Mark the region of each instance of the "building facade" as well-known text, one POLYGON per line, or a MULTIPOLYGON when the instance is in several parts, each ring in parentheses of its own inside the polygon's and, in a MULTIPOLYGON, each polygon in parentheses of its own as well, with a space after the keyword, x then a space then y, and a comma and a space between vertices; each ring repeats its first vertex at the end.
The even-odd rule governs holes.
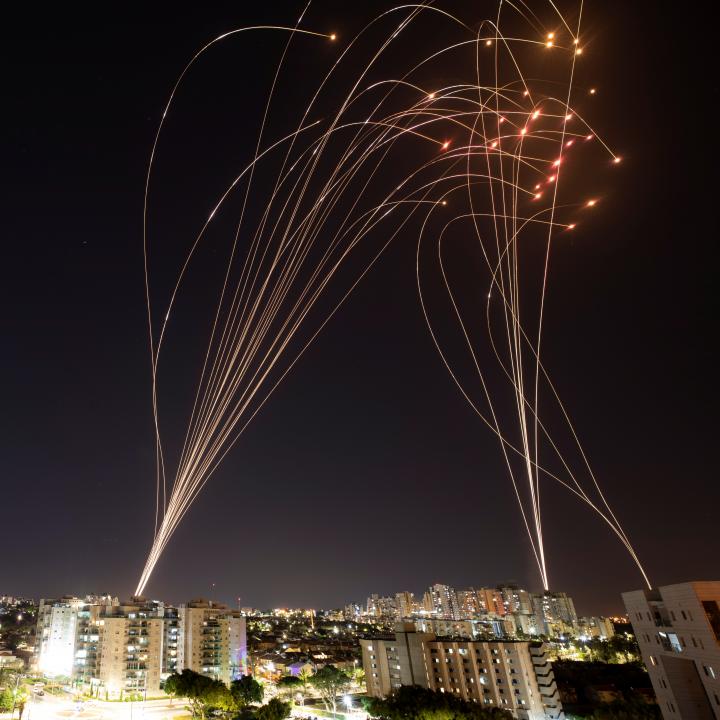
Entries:
POLYGON ((64 597, 57 600, 42 600, 39 607, 37 631, 38 642, 34 669, 45 675, 70 678, 95 696, 105 699, 118 699, 140 695, 144 697, 159 695, 162 681, 169 675, 186 667, 228 683, 246 669, 246 642, 245 619, 236 611, 208 601, 193 601, 178 609, 139 597, 120 604, 116 598, 90 596, 85 598, 64 597))
POLYGON ((440 584, 435 584, 429 588, 427 595, 429 596, 431 608, 431 612, 439 619, 456 620, 462 619, 456 591, 451 586, 440 584))
POLYGON ((547 718, 564 718, 551 666, 542 643, 467 640, 452 638, 441 638, 432 633, 418 632, 413 623, 403 623, 398 625, 394 636, 360 641, 368 695, 382 698, 404 685, 418 685, 435 691, 451 693, 467 701, 475 702, 486 707, 496 707, 508 710, 517 720, 541 720, 547 718))
POLYGON ((78 612, 86 602, 79 598, 71 596, 64 596, 58 599, 42 599, 39 604, 36 637, 36 667, 39 672, 49 676, 71 677, 73 673, 75 650, 75 641, 78 622, 78 612))
POLYGON ((623 593, 623 599, 655 691, 664 720, 716 720, 720 718, 720 581, 710 582, 692 582, 659 587, 655 589, 623 593))
POLYGON ((203 599, 198 599, 179 606, 178 615, 177 670, 190 669, 196 672, 210 676, 227 684, 238 678, 247 671, 246 619, 239 611, 231 610, 228 606, 203 599))

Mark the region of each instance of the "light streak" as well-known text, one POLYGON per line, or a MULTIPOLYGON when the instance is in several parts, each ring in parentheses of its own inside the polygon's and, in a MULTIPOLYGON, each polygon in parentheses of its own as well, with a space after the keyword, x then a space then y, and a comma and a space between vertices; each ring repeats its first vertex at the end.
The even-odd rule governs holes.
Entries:
MULTIPOLYGON (((269 114, 288 111, 273 94, 287 57, 301 36, 336 41, 337 35, 304 30, 298 26, 239 28, 215 38, 197 52, 179 75, 164 110, 151 152, 145 189, 144 243, 156 453, 156 521, 154 538, 135 593, 141 595, 175 531, 212 475, 303 354, 395 238, 418 231, 416 269, 420 303, 432 340, 450 377, 478 416, 497 437, 543 585, 549 587, 541 504, 542 482, 555 481, 599 514, 645 575, 634 549, 602 493, 567 412, 541 360, 540 349, 551 240, 556 232, 577 227, 567 217, 579 202, 569 186, 570 202, 558 204, 563 152, 582 134, 568 132, 565 124, 577 116, 570 104, 580 25, 573 32, 551 0, 547 7, 575 39, 568 49, 552 32, 539 41, 532 14, 500 2, 496 16, 476 30, 441 8, 418 3, 398 6, 380 14, 341 50, 293 121, 295 130, 278 139, 265 139, 269 114), (207 218, 190 241, 170 295, 154 313, 150 286, 149 189, 163 128, 186 73, 207 51, 221 41, 253 29, 287 34, 251 158, 203 217, 207 218), (158 387, 161 354, 170 316, 210 224, 233 213, 230 197, 241 196, 210 332, 181 450, 172 459, 163 452, 158 387), (481 288, 487 331, 484 347, 503 382, 490 392, 490 371, 469 328, 479 324, 465 316, 482 309, 462 307, 441 253, 448 231, 462 223, 482 256, 490 285, 481 288), (421 277, 428 264, 423 252, 428 236, 437 238, 436 266, 482 392, 474 399, 471 380, 455 370, 436 329, 421 277), (545 93, 535 67, 524 73, 518 47, 556 47, 553 63, 565 56, 564 100, 545 93), (417 24, 428 17, 438 26, 438 34, 465 35, 447 46, 424 48, 412 34, 417 24), (528 242, 544 242, 545 263, 539 279, 530 277, 523 258, 528 242), (552 428, 540 414, 541 388, 559 408, 564 425, 552 428), (528 37, 502 33, 504 13, 512 12, 528 24, 528 37), (407 38, 405 65, 385 67, 387 48, 407 38), (448 61, 464 79, 430 92, 448 61), (569 433, 572 451, 582 460, 579 470, 555 436, 569 433), (543 198, 542 183, 550 183, 545 203, 527 204, 543 198), (275 169, 270 173, 254 173, 264 163, 275 169), (480 60, 481 45, 495 48, 480 60), (317 107, 330 108, 319 121, 317 107), (259 210, 251 219, 246 213, 248 206, 259 210), (538 283, 542 292, 529 302, 538 283), (547 177, 548 164, 557 169, 547 177)), ((598 138, 615 164, 621 160, 598 138)))

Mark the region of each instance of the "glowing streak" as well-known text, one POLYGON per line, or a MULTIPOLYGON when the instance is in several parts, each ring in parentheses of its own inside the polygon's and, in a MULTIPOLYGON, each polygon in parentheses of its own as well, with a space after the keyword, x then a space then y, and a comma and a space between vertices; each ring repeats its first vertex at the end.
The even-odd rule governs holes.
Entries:
MULTIPOLYGON (((296 131, 273 143, 263 137, 270 106, 268 99, 253 159, 214 204, 182 263, 157 339, 152 320, 147 243, 148 191, 160 133, 181 81, 198 58, 217 41, 252 28, 243 28, 217 37, 193 56, 174 86, 153 144, 145 189, 144 238, 157 477, 155 537, 136 591, 141 594, 166 546, 195 499, 264 404, 363 277, 421 207, 429 207, 418 241, 417 270, 421 306, 433 340, 451 377, 480 418, 497 435, 543 585, 549 587, 541 511, 541 476, 553 479, 594 510, 613 531, 648 580, 631 545, 601 491, 565 409, 540 359, 540 340, 552 229, 573 229, 576 224, 556 221, 559 173, 550 176, 552 199, 530 217, 523 217, 521 200, 542 198, 539 182, 553 156, 574 141, 565 139, 573 74, 571 69, 566 101, 547 96, 532 82, 533 96, 542 95, 543 116, 563 118, 562 130, 537 130, 527 142, 515 140, 527 134, 527 127, 517 128, 528 116, 518 97, 528 97, 531 86, 512 47, 524 43, 552 47, 555 33, 548 33, 546 42, 502 35, 500 10, 508 6, 528 20, 524 10, 500 2, 495 20, 486 22, 476 31, 444 10, 423 4, 403 5, 380 14, 340 52, 304 110, 296 131), (225 200, 242 188, 243 197, 201 375, 169 497, 165 493, 166 462, 160 439, 157 383, 160 353, 171 311, 208 224, 231 206, 225 200), (492 281, 484 291, 489 342, 510 387, 518 441, 509 441, 513 426, 497 412, 439 250, 445 231, 458 218, 469 218, 492 281), (484 416, 451 368, 432 328, 420 284, 420 243, 438 206, 446 207, 453 192, 460 202, 466 193, 470 211, 447 221, 438 238, 438 256, 442 277, 482 387, 490 416, 484 416), (423 57, 420 43, 421 57, 401 78, 367 82, 370 71, 382 70, 381 58, 391 42, 409 32, 414 19, 428 12, 469 34, 468 38, 423 57), (530 342, 527 317, 520 314, 523 281, 522 240, 534 228, 547 230, 547 250, 536 339, 530 342), (598 497, 591 497, 539 416, 538 390, 541 379, 553 393, 598 497), (476 77, 426 94, 418 74, 438 58, 469 46, 476 54, 476 77), (352 54, 370 29, 399 14, 401 18, 356 69, 352 54), (338 291, 337 271, 352 257, 360 268, 351 284, 340 289, 340 301, 316 319, 318 300, 338 291), (282 150, 279 169, 270 181, 253 179, 256 166, 282 150), (495 39, 483 41, 497 49, 482 61, 491 64, 494 83, 481 80, 480 45, 489 28, 495 39), (506 345, 501 352, 493 335, 489 306, 491 297, 503 322, 506 345), (539 458, 541 439, 558 458, 563 477, 543 466, 539 458), (307 118, 320 97, 331 110, 321 123, 307 118), (512 128, 501 150, 497 129, 508 117, 512 128), (341 64, 352 76, 347 90, 334 71, 341 64), (449 150, 451 142, 435 140, 449 132, 454 139, 451 152, 427 152, 434 147, 449 150), (247 204, 257 207, 259 220, 244 218, 247 204), (239 238, 248 238, 247 252, 239 252, 239 238), (417 167, 407 171, 407 157, 417 158, 417 167), (498 80, 514 72, 516 80, 498 80), (379 250, 371 243, 382 237, 379 250)), ((578 45, 579 25, 573 33, 551 0, 550 5, 578 45)), ((336 36, 295 29, 279 30, 336 40, 336 36)), ((615 163, 621 160, 598 138, 615 163)), ((274 79, 283 65, 284 52, 274 79)))

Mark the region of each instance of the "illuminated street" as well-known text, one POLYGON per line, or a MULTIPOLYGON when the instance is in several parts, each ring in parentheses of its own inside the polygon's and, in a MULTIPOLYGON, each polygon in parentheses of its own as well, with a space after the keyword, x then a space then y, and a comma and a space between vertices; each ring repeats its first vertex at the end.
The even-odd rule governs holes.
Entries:
POLYGON ((53 720, 63 718, 67 718, 75 720, 141 720, 145 718, 152 720, 177 720, 181 718, 190 717, 190 713, 184 710, 184 702, 177 700, 152 700, 145 703, 87 701, 83 703, 80 710, 77 703, 66 697, 58 697, 47 694, 43 697, 34 699, 29 702, 23 716, 23 720, 53 720))

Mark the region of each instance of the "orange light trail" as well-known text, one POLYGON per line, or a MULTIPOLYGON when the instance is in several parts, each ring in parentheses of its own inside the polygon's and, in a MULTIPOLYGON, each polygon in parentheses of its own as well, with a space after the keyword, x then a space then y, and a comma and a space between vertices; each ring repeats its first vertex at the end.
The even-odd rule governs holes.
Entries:
POLYGON ((559 484, 597 513, 629 553, 647 581, 642 565, 601 490, 572 422, 541 359, 542 318, 553 236, 576 227, 572 220, 581 206, 594 207, 596 199, 581 202, 571 184, 560 180, 582 162, 581 151, 606 150, 614 164, 620 161, 598 135, 598 146, 575 146, 567 171, 563 152, 590 127, 570 104, 580 27, 572 31, 553 3, 542 1, 557 32, 537 33, 534 15, 507 4, 477 30, 441 8, 424 4, 398 6, 380 14, 368 26, 385 34, 374 40, 363 30, 340 46, 328 69, 308 88, 310 100, 292 120, 294 131, 269 139, 268 117, 291 112, 276 94, 276 83, 300 41, 309 53, 313 42, 335 42, 338 36, 294 27, 244 27, 216 37, 194 55, 178 77, 163 112, 151 151, 145 188, 143 231, 156 455, 156 519, 154 536, 135 594, 142 594, 167 545, 203 488, 278 387, 391 243, 401 236, 417 238, 416 269, 419 301, 431 338, 450 377, 479 418, 497 438, 543 587, 550 587, 543 531, 541 489, 547 481, 559 484), (172 289, 161 301, 153 298, 151 267, 167 260, 155 251, 148 229, 150 188, 165 122, 190 68, 218 43, 252 31, 281 32, 287 39, 249 157, 189 237, 172 289), (210 226, 222 218, 234 224, 216 297, 212 297, 213 319, 179 452, 166 456, 160 413, 159 381, 175 313, 181 312, 191 270, 210 226), (481 254, 489 285, 476 282, 482 298, 470 311, 462 305, 442 255, 454 246, 452 231, 460 225, 481 254), (456 370, 439 327, 424 286, 432 270, 447 295, 452 324, 462 340, 474 375, 470 379, 456 370), (546 64, 564 62, 563 100, 550 93, 532 58, 540 54, 546 64), (487 329, 484 347, 503 383, 491 392, 486 365, 471 330, 484 310, 487 329), (544 273, 530 278, 523 258, 528 245, 539 243, 545 257, 544 273), (439 37, 453 38, 449 45, 425 48, 414 29, 432 21, 439 37), (503 32, 503 12, 527 24, 527 36, 503 32), (406 41, 403 65, 387 59, 387 49, 406 41), (437 81, 449 61, 460 79, 445 87, 437 81), (549 416, 562 418, 551 426, 539 404, 542 398, 555 404, 549 416), (542 47, 555 48, 549 59, 542 47))

